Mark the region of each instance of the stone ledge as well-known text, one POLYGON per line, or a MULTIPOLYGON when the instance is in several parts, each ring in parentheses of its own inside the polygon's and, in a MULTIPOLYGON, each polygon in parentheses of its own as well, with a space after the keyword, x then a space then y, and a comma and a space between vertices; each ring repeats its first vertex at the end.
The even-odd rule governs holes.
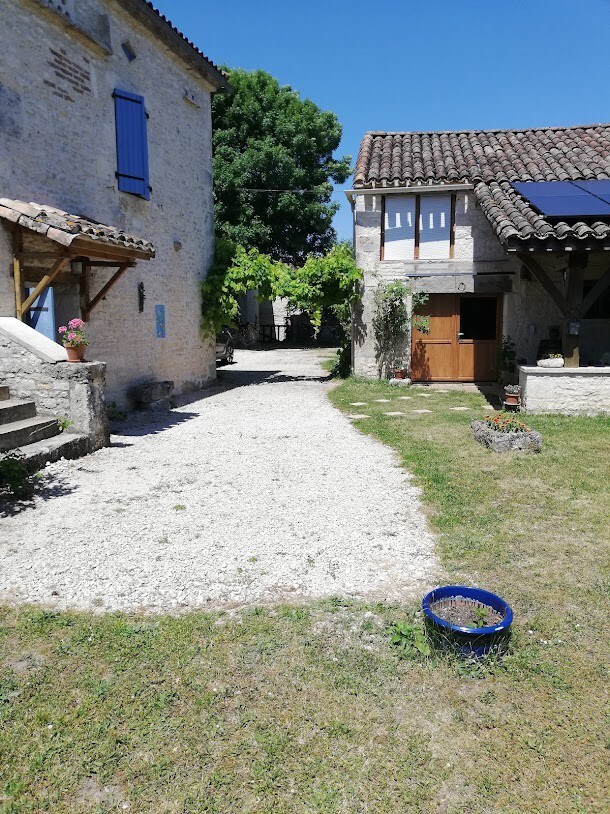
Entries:
POLYGON ((518 370, 530 376, 557 376, 561 377, 592 376, 610 377, 610 367, 606 366, 601 366, 597 367, 593 366, 581 367, 563 367, 559 368, 545 367, 541 367, 537 366, 519 366, 518 370))
POLYGON ((471 424, 472 429, 475 440, 487 447, 496 452, 523 451, 527 451, 540 452, 542 445, 542 437, 540 433, 533 430, 529 432, 518 433, 516 432, 505 433, 495 431, 488 426, 484 420, 473 420, 471 424))
POLYGON ((0 334, 19 345, 43 361, 50 363, 67 362, 67 353, 64 347, 58 344, 21 321, 14 317, 0 317, 0 334))

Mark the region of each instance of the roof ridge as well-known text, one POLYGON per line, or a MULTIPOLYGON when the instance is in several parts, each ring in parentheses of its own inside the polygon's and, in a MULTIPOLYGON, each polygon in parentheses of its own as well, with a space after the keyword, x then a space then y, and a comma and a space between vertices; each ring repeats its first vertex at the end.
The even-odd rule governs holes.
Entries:
POLYGON ((606 128, 610 127, 610 122, 601 122, 597 123, 557 126, 542 126, 523 128, 494 128, 472 129, 465 128, 452 130, 411 130, 397 131, 369 130, 365 132, 365 136, 384 136, 407 135, 473 134, 484 133, 511 133, 545 131, 560 131, 582 129, 606 128))

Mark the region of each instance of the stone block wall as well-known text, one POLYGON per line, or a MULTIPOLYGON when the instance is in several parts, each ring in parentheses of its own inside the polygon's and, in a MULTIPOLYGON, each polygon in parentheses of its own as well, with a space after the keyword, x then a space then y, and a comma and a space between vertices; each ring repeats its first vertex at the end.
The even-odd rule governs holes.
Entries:
POLYGON ((43 360, 40 356, 0 332, 0 383, 9 387, 11 397, 35 401, 38 414, 57 418, 66 417, 73 422, 70 431, 88 435, 91 452, 109 444, 109 435, 105 397, 105 364, 99 362, 79 363, 58 362, 54 363, 43 360))
POLYGON ((587 415, 610 414, 610 367, 557 368, 558 369, 523 366, 519 368, 519 378, 522 391, 522 408, 528 413, 555 413, 569 415, 587 415))
MULTIPOLYGON (((382 195, 356 195, 354 210, 354 228, 356 259, 358 265, 364 272, 363 297, 353 324, 353 369, 359 375, 375 377, 382 373, 377 356, 372 326, 375 289, 381 284, 401 279, 416 292, 435 293, 490 293, 503 294, 503 311, 502 334, 510 337, 515 344, 517 359, 524 359, 527 364, 535 364, 540 341, 548 338, 549 326, 562 326, 564 317, 540 283, 530 275, 522 273, 522 264, 515 256, 506 254, 491 226, 476 203, 472 190, 456 193, 455 247, 453 259, 439 261, 381 260, 382 210, 382 195)), ((597 363, 605 351, 610 352, 610 320, 585 320, 581 329, 581 355, 583 360, 597 363)), ((561 291, 564 285, 563 274, 567 262, 563 255, 553 256, 541 255, 536 258, 549 272, 551 277, 561 291)), ((586 279, 594 280, 604 273, 609 261, 603 253, 591 254, 585 274, 586 279)), ((401 351, 406 361, 410 358, 410 340, 407 336, 401 351)))
MULTIPOLYGON (((132 385, 156 379, 174 379, 178 393, 197 388, 216 377, 213 343, 200 335, 200 282, 208 270, 213 252, 213 237, 211 85, 144 26, 111 0, 87 0, 66 6, 67 16, 54 9, 66 4, 25 0, 18 3, 0 3, 0 43, 3 55, 0 73, 0 187, 3 196, 56 206, 150 239, 157 248, 156 258, 131 268, 93 311, 87 327, 91 355, 107 364, 108 398, 128 406, 127 392, 132 385), (114 102, 112 94, 116 87, 144 96, 147 112, 151 200, 118 191, 114 102), (165 305, 166 337, 156 338, 155 307, 165 305), (138 310, 138 285, 144 283, 146 298, 143 313, 138 310), (137 57, 130 63, 121 45, 128 41, 137 57)), ((8 235, 0 224, 0 316, 16 315, 10 267, 12 251, 8 235)), ((109 278, 112 271, 98 268, 91 279, 92 297, 109 278)))
MULTIPOLYGON (((353 354, 352 365, 356 374, 374 378, 384 374, 377 351, 372 323, 375 307, 374 303, 375 291, 380 284, 402 280, 415 292, 434 293, 502 293, 511 291, 519 266, 513 259, 507 257, 483 213, 475 203, 473 191, 456 192, 455 257, 449 260, 381 260, 382 208, 382 195, 356 195, 354 209, 354 229, 356 262, 364 272, 362 299, 353 322, 352 342, 353 354)), ((406 336, 400 351, 408 367, 410 360, 410 337, 406 336)))

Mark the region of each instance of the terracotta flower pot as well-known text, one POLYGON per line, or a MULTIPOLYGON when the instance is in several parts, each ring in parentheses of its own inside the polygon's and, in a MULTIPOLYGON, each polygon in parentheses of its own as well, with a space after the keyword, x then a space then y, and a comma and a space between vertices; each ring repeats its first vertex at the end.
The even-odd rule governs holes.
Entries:
POLYGON ((514 405, 516 406, 520 404, 520 394, 516 393, 505 393, 505 404, 510 405, 514 405))
POLYGON ((75 347, 65 346, 68 358, 68 362, 82 362, 84 359, 86 345, 81 345, 75 347))
POLYGON ((405 372, 404 368, 399 370, 394 370, 393 373, 393 378, 400 379, 405 379, 405 372))

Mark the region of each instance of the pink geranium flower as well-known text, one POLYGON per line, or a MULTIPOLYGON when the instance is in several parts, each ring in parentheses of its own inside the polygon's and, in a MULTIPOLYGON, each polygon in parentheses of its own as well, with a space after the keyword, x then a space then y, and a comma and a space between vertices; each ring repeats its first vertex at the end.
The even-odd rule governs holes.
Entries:
POLYGON ((75 318, 67 322, 67 326, 62 326, 57 330, 62 337, 63 346, 67 347, 86 347, 89 343, 85 336, 83 328, 85 324, 80 318, 75 318))

